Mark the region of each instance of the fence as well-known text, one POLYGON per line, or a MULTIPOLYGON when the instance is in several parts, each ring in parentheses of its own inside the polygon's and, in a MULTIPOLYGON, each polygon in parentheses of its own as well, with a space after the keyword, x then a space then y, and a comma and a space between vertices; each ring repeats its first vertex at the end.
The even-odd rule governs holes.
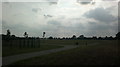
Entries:
POLYGON ((26 48, 31 48, 40 47, 40 39, 32 38, 21 38, 17 39, 12 39, 6 40, 2 40, 2 46, 9 47, 13 47, 26 48))

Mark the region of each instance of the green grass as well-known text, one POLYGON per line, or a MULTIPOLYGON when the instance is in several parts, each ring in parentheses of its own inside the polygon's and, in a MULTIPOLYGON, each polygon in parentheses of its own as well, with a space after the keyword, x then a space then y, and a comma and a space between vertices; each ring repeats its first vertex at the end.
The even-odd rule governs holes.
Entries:
POLYGON ((38 49, 37 47, 33 48, 24 48, 12 47, 13 48, 9 47, 3 47, 2 50, 2 56, 4 57, 14 55, 26 53, 35 52, 40 51, 53 49, 58 48, 62 48, 64 46, 52 45, 41 45, 38 49))
POLYGON ((90 44, 91 43, 98 42, 98 40, 94 41, 95 40, 51 40, 47 39, 49 40, 42 40, 40 41, 41 47, 39 48, 19 48, 19 44, 18 46, 19 42, 18 40, 12 41, 13 43, 12 42, 13 46, 12 48, 3 46, 6 44, 10 45, 10 42, 3 41, 2 54, 3 57, 8 56, 19 54, 25 53, 38 51, 47 50, 55 48, 57 48, 62 47, 58 45, 75 45, 76 41, 77 43, 78 41, 79 45, 85 45, 86 43, 86 42, 90 44), (55 45, 57 46, 52 46, 55 45))
POLYGON ((80 47, 64 51, 59 52, 46 55, 38 57, 36 57, 24 60, 19 61, 12 64, 10 65, 114 65, 118 64, 118 45, 117 41, 114 40, 110 41, 91 41, 91 43, 99 43, 95 45, 81 45, 80 47))
POLYGON ((57 45, 55 44, 60 45, 75 45, 76 41, 77 42, 81 45, 85 45, 86 43, 86 42, 90 44, 91 43, 97 43, 107 41, 105 40, 101 41, 103 40, 43 40, 45 41, 41 40, 41 43, 48 44, 46 45, 50 44, 57 45))

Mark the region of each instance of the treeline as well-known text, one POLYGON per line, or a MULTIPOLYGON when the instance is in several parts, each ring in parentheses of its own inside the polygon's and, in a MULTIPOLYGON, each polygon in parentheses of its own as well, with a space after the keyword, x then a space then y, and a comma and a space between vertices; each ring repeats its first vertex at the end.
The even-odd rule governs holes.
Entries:
POLYGON ((66 37, 60 38, 52 37, 52 36, 48 38, 45 39, 54 39, 67 40, 115 40, 120 39, 120 38, 116 37, 111 37, 113 36, 107 37, 108 36, 104 37, 95 37, 97 36, 89 37, 72 37, 70 38, 66 37))
POLYGON ((93 39, 91 40, 115 40, 120 39, 120 32, 117 33, 115 37, 110 36, 109 38, 108 36, 102 37, 93 36, 91 37, 85 37, 84 35, 80 35, 78 38, 76 35, 72 35, 74 36, 68 38, 68 37, 59 38, 50 36, 51 37, 46 38, 45 36, 46 32, 43 32, 43 37, 42 38, 38 37, 29 37, 27 32, 26 32, 22 35, 25 37, 16 37, 15 35, 11 35, 10 29, 9 31, 8 29, 6 35, 4 34, 2 34, 2 40, 8 40, 13 39, 11 40, 18 39, 49 39, 62 40, 73 40, 71 39, 78 40, 87 40, 85 39, 89 40, 93 39))
POLYGON ((113 36, 107 37, 109 36, 103 37, 95 37, 97 36, 90 37, 86 37, 83 35, 78 36, 80 37, 76 37, 74 34, 73 36, 68 38, 68 37, 59 38, 50 36, 50 37, 47 38, 43 37, 45 38, 35 37, 17 37, 14 35, 10 35, 10 36, 2 34, 2 40, 8 40, 13 39, 11 40, 20 39, 48 39, 61 40, 74 40, 72 39, 77 40, 92 40, 90 39, 95 40, 115 40, 120 39, 120 32, 118 36, 118 34, 116 34, 116 37, 111 37, 113 36))

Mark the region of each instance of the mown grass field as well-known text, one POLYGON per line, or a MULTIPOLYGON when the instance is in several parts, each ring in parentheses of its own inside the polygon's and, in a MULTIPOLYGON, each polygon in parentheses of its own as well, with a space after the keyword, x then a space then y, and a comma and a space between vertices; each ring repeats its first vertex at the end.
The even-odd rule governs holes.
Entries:
MULTIPOLYGON (((77 48, 72 49, 59 52, 46 55, 40 56, 41 57, 36 57, 24 60, 19 61, 12 64, 10 65, 117 65, 119 63, 118 48, 118 41, 114 40, 109 40, 111 41, 105 40, 94 40, 88 41, 87 40, 88 45, 86 46, 87 45, 82 45, 83 44, 87 41, 84 41, 82 40, 81 42, 79 39, 79 43, 81 43, 81 45, 81 46, 77 48), (91 44, 94 43, 93 45, 91 44)), ((59 43, 64 43, 68 44, 70 42, 71 42, 70 44, 76 42, 74 41, 75 42, 71 41, 67 42, 68 41, 64 41, 59 43)), ((54 41, 55 44, 55 42, 57 43, 59 42, 54 41)), ((50 42, 52 42, 51 40, 50 42)))
POLYGON ((94 43, 99 41, 100 42, 99 40, 51 40, 47 39, 49 40, 42 40, 41 42, 45 44, 49 45, 53 44, 51 45, 75 45, 76 42, 80 43, 79 44, 79 45, 83 45, 87 43, 86 42, 90 44, 90 43, 94 43))
POLYGON ((14 55, 26 53, 36 52, 46 50, 54 49, 58 48, 62 48, 64 46, 51 45, 41 45, 41 46, 37 48, 38 47, 34 48, 24 48, 12 47, 13 48, 9 47, 3 47, 2 50, 2 57, 4 57, 14 55))
MULTIPOLYGON (((14 44, 12 47, 8 46, 4 46, 4 44, 6 44, 11 45, 9 43, 11 42, 6 43, 8 42, 3 43, 2 51, 2 55, 3 57, 8 56, 20 54, 25 53, 27 53, 39 51, 48 50, 57 48, 61 48, 64 47, 59 45, 75 45, 76 41, 77 43, 78 41, 79 45, 85 45, 87 41, 87 43, 93 43, 93 40, 88 40, 90 41, 86 40, 51 40, 47 39, 49 40, 40 40, 40 47, 31 48, 29 47, 25 47, 19 48, 19 47, 18 43, 20 42, 15 40, 13 44, 14 44)), ((36 45, 35 43, 34 45, 36 45)))

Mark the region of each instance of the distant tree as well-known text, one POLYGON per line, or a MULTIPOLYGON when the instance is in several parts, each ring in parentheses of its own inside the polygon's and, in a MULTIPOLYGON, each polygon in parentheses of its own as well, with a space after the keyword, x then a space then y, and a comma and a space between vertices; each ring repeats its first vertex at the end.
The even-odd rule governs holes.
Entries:
POLYGON ((84 39, 84 35, 80 35, 77 39, 84 39))
POLYGON ((39 39, 39 37, 36 37, 36 39, 39 39))
POLYGON ((72 39, 76 39, 76 36, 74 35, 73 34, 72 39))
POLYGON ((66 41, 67 40, 70 38, 66 37, 66 41))
POLYGON ((84 35, 80 35, 80 38, 84 38, 84 35))
POLYGON ((65 39, 65 37, 61 38, 64 39, 65 39))
POLYGON ((47 39, 53 39, 53 37, 51 36, 47 39))
POLYGON ((108 39, 107 35, 105 38, 106 39, 108 39))
POLYGON ((12 35, 11 38, 14 39, 17 37, 14 35, 12 35))
POLYGON ((11 34, 11 33, 9 29, 7 30, 7 34, 5 35, 10 36, 11 34))
POLYGON ((112 40, 114 38, 111 36, 107 39, 112 40))
POLYGON ((58 39, 61 39, 59 36, 58 39))
POLYGON ((11 33, 9 29, 8 28, 5 38, 8 42, 11 38, 10 35, 11 37, 11 33))
POLYGON ((52 38, 55 39, 57 39, 57 37, 52 38))
POLYGON ((25 38, 29 37, 28 36, 27 32, 25 32, 24 35, 25 38))
POLYGON ((119 31, 116 35, 116 38, 119 39, 120 39, 120 33, 119 31))
POLYGON ((93 36, 92 39, 97 39, 97 37, 95 36, 93 36))
POLYGON ((99 40, 102 40, 102 37, 98 37, 99 40))
POLYGON ((43 34, 43 38, 44 38, 46 33, 44 31, 43 34))

